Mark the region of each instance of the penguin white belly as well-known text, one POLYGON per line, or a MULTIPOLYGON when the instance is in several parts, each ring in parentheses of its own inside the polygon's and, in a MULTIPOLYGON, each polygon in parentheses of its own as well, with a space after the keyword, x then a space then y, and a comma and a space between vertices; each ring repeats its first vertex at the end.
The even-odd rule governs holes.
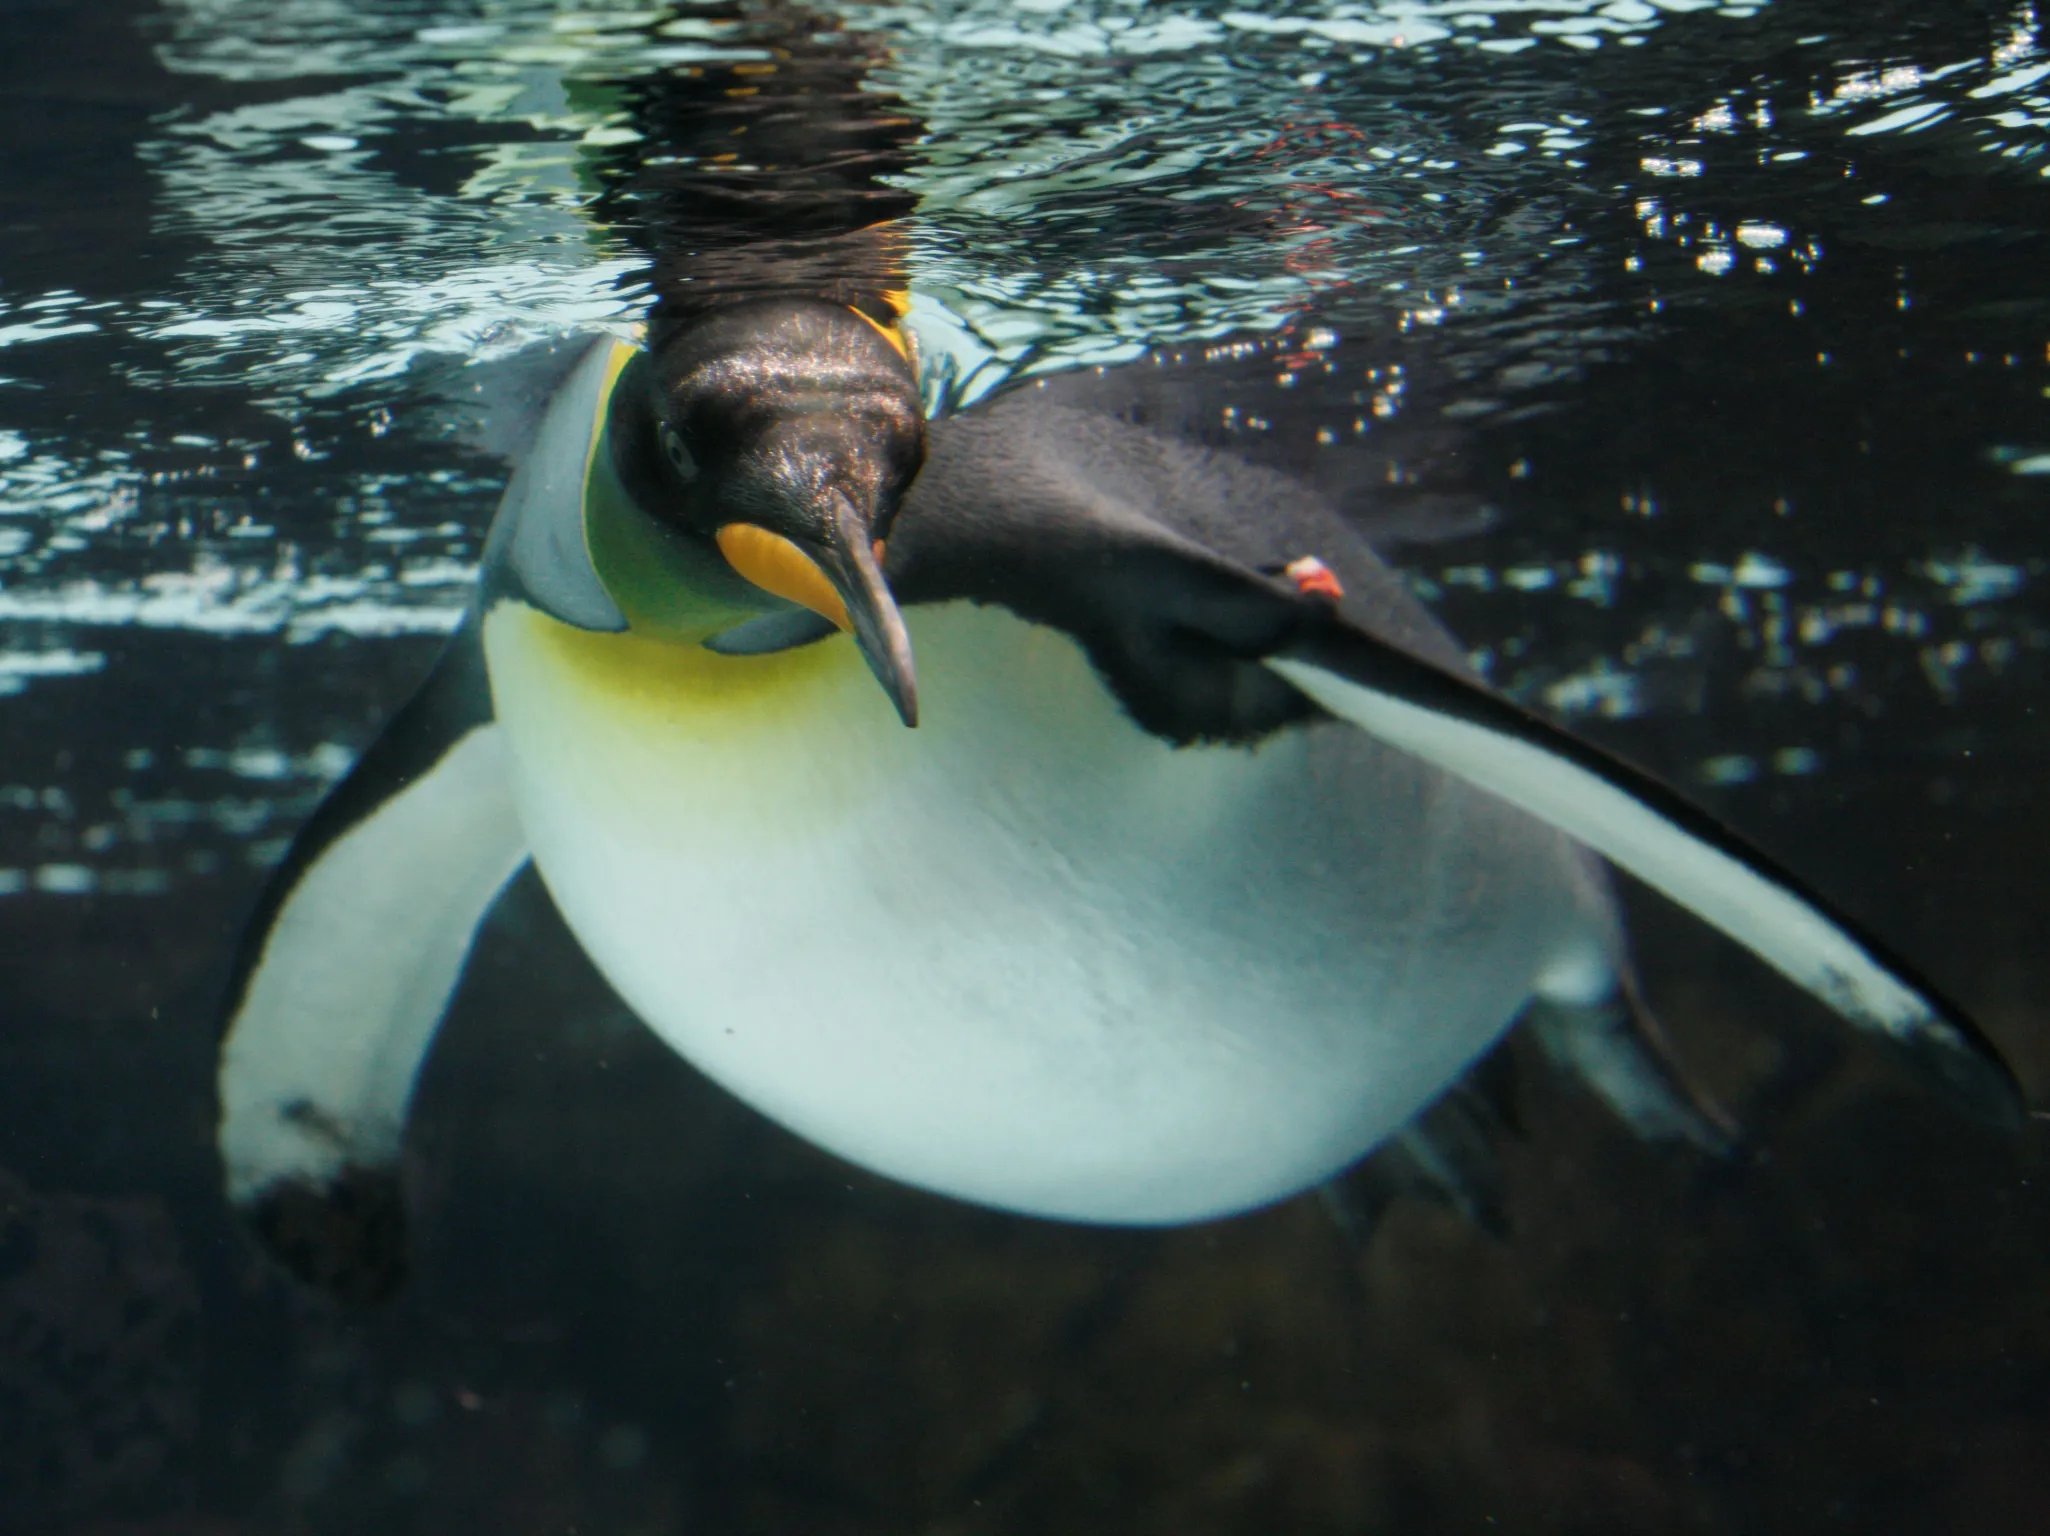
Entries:
POLYGON ((1078 1220, 1169 1223, 1231 1213, 1293 1193, 1338 1171, 1409 1119, 1490 1044, 1537 991, 1596 992, 1608 983, 1607 931, 1567 839, 1425 765, 1334 723, 1284 731, 1255 748, 1172 747, 1133 726, 1067 635, 966 603, 910 610, 925 723, 906 731, 845 636, 769 657, 720 657, 696 648, 576 630, 510 601, 484 621, 495 708, 512 752, 515 799, 538 866, 572 930, 625 999, 669 1044, 734 1093, 825 1149, 903 1181, 1001 1208, 1078 1220))

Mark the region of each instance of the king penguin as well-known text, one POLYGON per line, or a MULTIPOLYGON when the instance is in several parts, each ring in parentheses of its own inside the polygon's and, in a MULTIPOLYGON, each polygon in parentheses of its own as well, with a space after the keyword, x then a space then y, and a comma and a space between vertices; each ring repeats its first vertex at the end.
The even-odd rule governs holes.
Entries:
POLYGON ((1606 859, 1701 915, 1848 1019, 1900 1039, 1989 1105, 2012 1102, 2005 1071, 1955 1009, 1827 901, 1659 784, 1490 691, 1456 645, 1326 501, 1290 478, 1019 388, 927 422, 904 288, 916 123, 870 75, 870 44, 792 6, 740 18, 757 59, 663 69, 620 89, 637 133, 616 149, 594 212, 643 246, 657 299, 643 344, 602 336, 573 353, 526 438, 485 546, 474 604, 437 670, 306 825, 267 888, 235 971, 221 1058, 219 1144, 232 1197, 291 1270, 348 1300, 376 1301, 400 1283, 406 1248, 398 1162, 409 1095, 479 927, 506 881, 531 858, 573 936, 646 1025, 707 1075, 794 1132, 856 1164, 926 1189, 1018 1213, 1096 1223, 1176 1224, 1239 1213, 1321 1183, 1390 1139, 1421 1149, 1418 1117, 1520 1018, 1645 1133, 1716 1145, 1722 1128, 1677 1082, 1637 1015, 1606 859))
POLYGON ((1095 1223, 1180 1224, 1259 1207, 1324 1181, 1409 1124, 1523 1015, 1547 1012, 1609 1095, 1647 1130, 1705 1138, 1617 1039, 1628 969, 1604 858, 1700 915, 1843 1016, 1914 1046, 1951 1081, 1997 1103, 2012 1091, 1998 1060, 1950 1004, 1824 898, 1651 779, 1488 690, 1451 640, 1323 500, 1284 476, 1022 390, 930 426, 921 419, 911 346, 894 317, 811 299, 737 304, 633 344, 606 336, 584 351, 547 408, 489 535, 475 606, 432 678, 309 823, 275 877, 244 952, 222 1056, 220 1144, 232 1195, 293 1269, 344 1293, 383 1294, 403 1263, 396 1169, 408 1095, 478 928, 507 879, 531 857, 570 930, 625 1001, 669 1046, 772 1119, 851 1162, 926 1189, 1014 1212, 1095 1223))

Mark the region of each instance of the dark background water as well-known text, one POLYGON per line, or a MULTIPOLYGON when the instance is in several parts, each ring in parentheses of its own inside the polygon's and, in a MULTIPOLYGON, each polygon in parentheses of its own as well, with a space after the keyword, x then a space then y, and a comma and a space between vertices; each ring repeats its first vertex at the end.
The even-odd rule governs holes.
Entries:
MULTIPOLYGON (((0 348, 0 423, 81 500, 13 482, 0 584, 11 694, 0 710, 0 1530, 113 1533, 849 1531, 2036 1531, 2050 1518, 2050 1169, 2043 1126, 2012 1138, 1968 1121, 1688 919, 1633 898, 1632 929, 1653 997, 1693 1069, 1750 1127, 1751 1155, 1732 1166, 1641 1145, 1516 1043, 1521 1131, 1505 1151, 1506 1238, 1405 1200, 1360 1244, 1310 1198, 1246 1219, 1168 1233, 1099 1232, 992 1215, 883 1184, 800 1145, 708 1086, 624 1014, 523 876, 494 919, 421 1087, 408 1155, 419 1245, 414 1285, 385 1313, 343 1316, 282 1282, 224 1209, 211 1144, 214 1023, 229 952, 278 842, 433 659, 439 617, 379 561, 382 497, 416 560, 461 567, 477 547, 503 467, 450 437, 409 378, 284 404, 277 378, 197 369, 135 319, 147 300, 241 271, 177 196, 162 148, 181 123, 306 96, 309 78, 233 80, 165 67, 166 14, 129 0, 10 0, 0 11, 0 297, 95 329, 0 348), (345 576, 385 604, 355 626, 271 615, 239 552, 259 545, 285 592, 345 576)), ((1332 111, 1302 119, 1408 130, 1473 157, 1417 271, 1474 243, 1495 263, 1441 324, 1404 294, 1328 293, 1233 357, 1180 340, 1137 371, 1066 371, 1048 386, 1297 470, 1348 500, 1503 684, 1691 791, 1891 937, 1985 1024, 2037 1102, 2050 1102, 2045 675, 2050 478, 2016 469, 2050 450, 2050 273, 2042 128, 1956 121, 1853 138, 1827 110, 1849 80, 1982 57, 2035 25, 2026 9, 1929 3, 1669 18, 1633 48, 1535 50, 1465 67, 1399 52, 1331 69, 1332 111), (1585 118, 1582 163, 1487 169, 1494 97, 1585 118), (1371 414, 1398 364, 1406 387, 1395 419, 1371 414)), ((453 198, 459 144, 415 127, 381 143, 409 186, 453 198)), ((1028 248, 1079 214, 1048 194, 1048 221, 983 229, 1028 248)), ((392 6, 421 25, 457 8, 392 6)))

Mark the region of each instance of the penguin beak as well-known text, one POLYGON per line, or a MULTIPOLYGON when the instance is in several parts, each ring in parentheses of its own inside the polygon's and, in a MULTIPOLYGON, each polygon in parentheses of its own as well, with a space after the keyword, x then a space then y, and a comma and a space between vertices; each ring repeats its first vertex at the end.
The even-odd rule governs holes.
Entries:
POLYGON ((714 539, 733 570, 758 587, 810 609, 852 634, 866 661, 907 727, 915 727, 919 718, 913 651, 905 622, 880 569, 881 542, 871 539, 868 522, 843 493, 831 492, 824 513, 824 538, 800 543, 758 525, 734 522, 719 529, 714 539))

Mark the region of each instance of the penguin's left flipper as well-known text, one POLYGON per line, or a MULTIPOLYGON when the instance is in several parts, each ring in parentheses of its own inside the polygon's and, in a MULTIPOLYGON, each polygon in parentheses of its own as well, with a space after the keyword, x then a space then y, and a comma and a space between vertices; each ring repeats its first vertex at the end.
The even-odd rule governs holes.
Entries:
POLYGON ((401 1134, 412 1086, 463 968, 475 929, 527 855, 473 623, 460 633, 434 674, 304 828, 268 887, 239 959, 219 1071, 219 1145, 232 1198, 276 1257, 299 1278, 351 1304, 374 1305, 396 1292, 407 1271, 405 1221, 397 1173, 401 1134))
POLYGON ((1998 1052, 1966 1017, 1876 938, 1795 875, 1655 779, 1486 688, 1484 683, 1410 655, 1336 616, 1307 628, 1265 658, 1266 664, 1329 713, 1386 742, 1415 754, 1565 832, 1725 933, 1847 1020, 1891 1036, 1984 1118, 2013 1127, 2023 1118, 2019 1087, 1998 1052))

